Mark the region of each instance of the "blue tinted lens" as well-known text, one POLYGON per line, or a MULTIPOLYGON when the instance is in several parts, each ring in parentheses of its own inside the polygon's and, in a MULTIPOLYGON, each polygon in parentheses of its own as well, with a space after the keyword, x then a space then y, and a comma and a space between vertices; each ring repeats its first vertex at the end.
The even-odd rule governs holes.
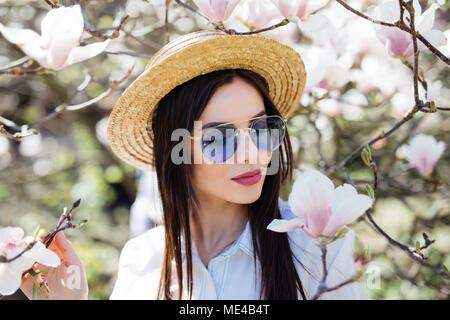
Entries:
POLYGON ((238 143, 238 133, 237 129, 233 126, 229 125, 225 125, 207 129, 205 130, 202 136, 202 150, 204 154, 211 162, 216 163, 221 163, 225 162, 230 159, 237 149, 238 143))
POLYGON ((255 144, 259 150, 267 152, 271 152, 277 149, 282 143, 284 139, 286 127, 283 119, 276 115, 268 116, 257 120, 253 123, 251 132, 251 136, 255 144))

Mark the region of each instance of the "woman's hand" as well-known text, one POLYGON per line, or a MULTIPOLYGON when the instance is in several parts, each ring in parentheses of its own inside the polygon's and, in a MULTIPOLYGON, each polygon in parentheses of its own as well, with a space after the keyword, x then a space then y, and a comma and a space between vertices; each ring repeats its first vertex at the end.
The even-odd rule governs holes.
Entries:
MULTIPOLYGON (((45 279, 51 292, 47 292, 43 286, 42 290, 48 297, 43 296, 37 289, 37 299, 46 299, 65 300, 80 300, 88 298, 88 286, 84 266, 74 249, 70 241, 68 241, 62 231, 58 232, 48 248, 57 254, 61 260, 61 264, 55 268, 48 267, 37 263, 33 266, 33 269, 43 271, 45 279)), ((33 277, 28 273, 22 278, 21 289, 30 300, 32 296, 33 277)))

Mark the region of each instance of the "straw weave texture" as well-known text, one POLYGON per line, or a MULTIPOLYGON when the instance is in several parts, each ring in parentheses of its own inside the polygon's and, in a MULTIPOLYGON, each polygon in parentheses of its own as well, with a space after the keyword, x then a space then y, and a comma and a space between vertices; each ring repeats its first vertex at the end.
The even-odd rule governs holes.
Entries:
POLYGON ((299 54, 292 48, 275 40, 259 35, 231 35, 219 30, 203 30, 180 36, 163 47, 151 58, 144 70, 125 90, 111 112, 107 128, 107 135, 109 143, 114 153, 121 159, 131 165, 143 170, 153 170, 152 139, 153 134, 151 128, 152 111, 160 100, 175 87, 197 76, 217 70, 240 68, 249 69, 263 76, 268 82, 270 95, 283 117, 289 118, 294 110, 298 105, 306 82, 306 73, 304 64, 299 54))

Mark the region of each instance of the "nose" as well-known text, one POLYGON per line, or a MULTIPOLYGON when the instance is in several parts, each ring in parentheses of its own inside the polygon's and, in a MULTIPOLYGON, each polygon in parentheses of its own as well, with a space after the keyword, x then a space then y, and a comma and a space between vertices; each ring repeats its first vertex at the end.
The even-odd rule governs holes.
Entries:
POLYGON ((235 163, 242 164, 258 164, 259 150, 251 137, 250 132, 251 128, 239 128, 239 140, 237 149, 235 153, 234 158, 235 163))

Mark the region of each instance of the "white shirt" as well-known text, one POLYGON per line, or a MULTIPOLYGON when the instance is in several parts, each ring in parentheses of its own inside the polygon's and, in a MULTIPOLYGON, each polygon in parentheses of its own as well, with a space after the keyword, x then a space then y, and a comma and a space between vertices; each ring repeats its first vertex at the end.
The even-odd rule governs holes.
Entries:
MULTIPOLYGON (((210 260, 206 268, 198 256, 195 245, 192 246, 193 278, 193 299, 206 299, 210 300, 223 299, 233 300, 237 299, 258 300, 260 291, 260 267, 258 258, 256 273, 254 267, 252 237, 249 221, 246 228, 233 245, 214 258, 210 260)), ((164 226, 157 226, 130 240, 126 243, 120 255, 118 276, 110 299, 156 299, 162 265, 164 249, 164 226)), ((311 275, 294 259, 296 268, 308 299, 315 295, 323 273, 320 249, 316 246, 317 241, 308 237, 300 228, 287 233, 292 251, 306 268, 310 271, 311 275)), ((327 246, 327 265, 328 273, 326 285, 332 287, 348 279, 355 274, 355 269, 352 255, 353 251, 354 231, 349 230, 345 237, 334 242, 327 246)), ((318 299, 367 299, 367 294, 365 282, 354 282, 334 291, 325 293, 318 299)), ((296 217, 291 210, 288 202, 279 198, 280 211, 283 219, 290 219, 296 217)), ((183 248, 182 256, 183 262, 183 299, 188 299, 187 290, 185 253, 183 248)), ((175 265, 173 261, 171 289, 174 293, 174 298, 178 297, 178 286, 175 265)))

